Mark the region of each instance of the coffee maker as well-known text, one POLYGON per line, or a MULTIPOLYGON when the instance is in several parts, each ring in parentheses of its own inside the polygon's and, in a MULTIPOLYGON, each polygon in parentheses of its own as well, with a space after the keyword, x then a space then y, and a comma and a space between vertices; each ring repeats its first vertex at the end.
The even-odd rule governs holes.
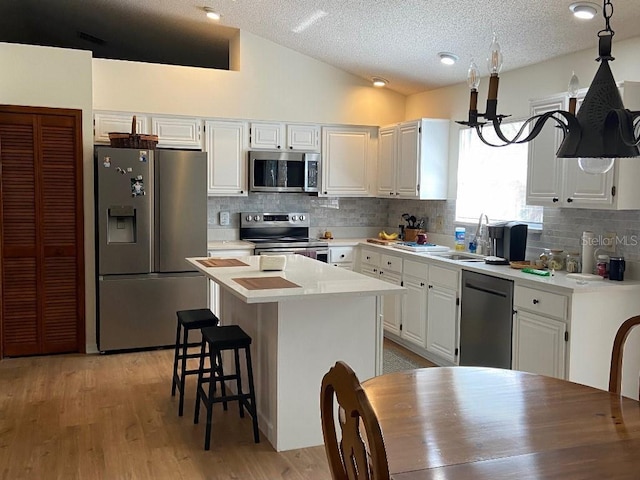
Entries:
POLYGON ((501 223, 488 224, 488 230, 491 248, 491 255, 498 257, 507 261, 521 261, 525 260, 528 225, 517 222, 505 222, 501 223))

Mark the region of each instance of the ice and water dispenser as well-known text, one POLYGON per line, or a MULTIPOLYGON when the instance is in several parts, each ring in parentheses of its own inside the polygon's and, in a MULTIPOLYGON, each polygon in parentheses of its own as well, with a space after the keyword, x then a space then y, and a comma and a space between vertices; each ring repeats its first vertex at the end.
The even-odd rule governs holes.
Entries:
POLYGON ((135 243, 137 238, 136 231, 136 208, 130 205, 124 206, 111 206, 108 208, 107 223, 107 244, 120 243, 135 243))

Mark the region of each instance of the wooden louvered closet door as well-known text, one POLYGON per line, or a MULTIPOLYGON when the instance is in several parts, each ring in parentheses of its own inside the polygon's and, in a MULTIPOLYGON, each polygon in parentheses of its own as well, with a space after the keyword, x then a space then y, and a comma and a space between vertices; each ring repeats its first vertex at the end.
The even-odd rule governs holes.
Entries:
POLYGON ((84 293, 84 256, 83 233, 81 112, 76 110, 0 106, 0 203, 1 314, 0 319, 2 342, 0 357, 65 352, 83 352, 85 348, 84 293))

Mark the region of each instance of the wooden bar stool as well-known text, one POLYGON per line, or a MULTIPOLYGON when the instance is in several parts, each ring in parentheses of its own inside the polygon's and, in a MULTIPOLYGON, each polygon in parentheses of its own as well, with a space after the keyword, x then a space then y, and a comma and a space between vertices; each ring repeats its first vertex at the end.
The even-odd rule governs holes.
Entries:
POLYGON ((195 342, 189 343, 188 338, 189 331, 206 327, 216 327, 219 323, 219 318, 208 309, 193 309, 187 310, 177 311, 177 326, 173 368, 173 374, 171 395, 175 397, 176 387, 179 389, 179 404, 178 415, 182 417, 183 413, 185 381, 187 375, 193 375, 198 373, 199 369, 187 370, 187 359, 201 358, 199 353, 188 353, 188 348, 200 346, 200 342, 195 342), (180 360, 180 369, 178 369, 178 363, 180 360))
POLYGON ((238 325, 227 325, 229 326, 207 327, 202 329, 202 338, 194 420, 195 425, 199 422, 200 400, 205 405, 207 415, 205 439, 205 451, 210 449, 212 411, 214 403, 223 403, 223 408, 227 411, 227 402, 238 400, 240 417, 244 418, 244 407, 252 417, 254 438, 255 444, 260 442, 250 348, 252 340, 238 325), (235 359, 235 374, 225 375, 220 361, 217 368, 205 369, 205 361, 207 354, 207 346, 211 365, 216 365, 216 359, 221 359, 221 352, 225 350, 233 350, 235 359), (249 388, 249 393, 243 393, 240 369, 239 349, 244 349, 249 388), (236 395, 227 395, 225 383, 228 380, 236 380, 236 395), (216 382, 220 382, 220 396, 216 396, 216 382), (203 388, 208 382, 208 389, 203 388), (206 373, 210 373, 207 378, 206 373))

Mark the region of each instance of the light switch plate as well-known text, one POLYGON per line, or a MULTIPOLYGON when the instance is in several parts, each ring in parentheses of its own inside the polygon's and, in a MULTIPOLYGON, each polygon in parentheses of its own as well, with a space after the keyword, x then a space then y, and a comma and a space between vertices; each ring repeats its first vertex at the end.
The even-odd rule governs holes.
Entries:
POLYGON ((230 223, 230 215, 228 211, 220 211, 219 214, 219 222, 221 226, 228 226, 230 223))

